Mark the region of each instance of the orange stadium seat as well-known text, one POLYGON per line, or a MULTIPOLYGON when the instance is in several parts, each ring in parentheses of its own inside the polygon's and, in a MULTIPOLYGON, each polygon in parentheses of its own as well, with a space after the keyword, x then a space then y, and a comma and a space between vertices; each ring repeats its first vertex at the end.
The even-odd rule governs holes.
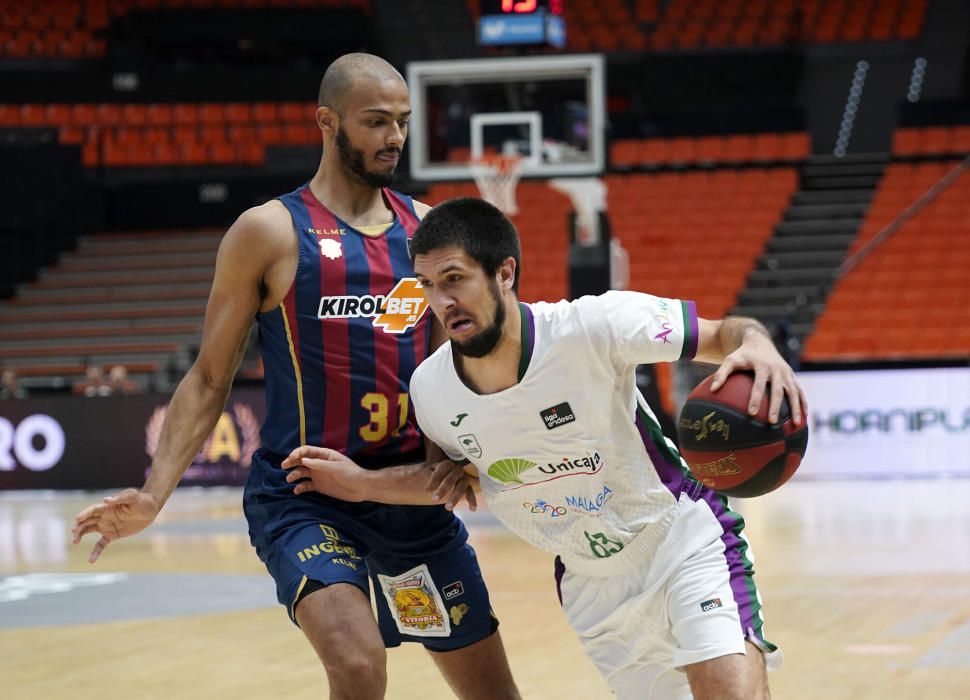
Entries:
POLYGON ((74 126, 88 127, 97 124, 97 109, 95 105, 86 103, 81 103, 72 105, 70 121, 74 126))
POLYGON ((184 125, 196 125, 199 121, 199 105, 190 103, 179 103, 174 106, 173 111, 173 119, 174 123, 184 125))
POLYGON ((20 109, 20 122, 23 127, 41 127, 46 125, 45 109, 43 105, 35 104, 23 104, 20 109))
POLYGON ((220 125, 224 122, 225 112, 225 105, 218 103, 205 103, 200 106, 199 111, 199 121, 204 124, 215 125, 220 125))
POLYGON ((19 105, 4 104, 0 104, 0 127, 6 128, 20 126, 21 124, 21 113, 19 105))
POLYGON ((275 123, 278 119, 278 105, 275 103, 262 103, 255 103, 252 107, 252 116, 253 120, 263 123, 275 123))
POLYGON ((58 127, 71 124, 71 110, 70 106, 66 104, 55 103, 53 104, 48 104, 45 109, 45 121, 47 126, 58 127))
POLYGON ((230 103, 225 106, 225 121, 234 124, 246 124, 250 123, 252 116, 252 111, 249 104, 245 103, 230 103))
MULTIPOLYGON (((835 287, 806 345, 805 359, 817 360, 868 356, 874 358, 926 358, 970 355, 970 337, 952 332, 954 328, 970 328, 970 283, 966 274, 970 259, 970 240, 965 236, 952 234, 970 217, 970 179, 965 175, 872 252, 866 259, 835 287), (848 323, 859 324, 860 320, 880 333, 877 344, 845 331, 848 323), (898 291, 889 297, 881 292, 888 287, 898 291), (838 340, 838 350, 831 350, 838 340)), ((890 164, 852 250, 857 250, 953 166, 943 163, 890 164)))
POLYGON ((103 103, 96 106, 95 121, 101 126, 118 126, 122 121, 122 111, 120 105, 111 103, 103 103))
POLYGON ((303 123, 312 117, 313 112, 306 103, 290 102, 286 102, 279 105, 279 119, 284 122, 295 123, 303 123))
POLYGON ((130 126, 140 126, 146 124, 148 119, 147 115, 148 109, 145 104, 131 103, 123 106, 121 113, 121 122, 130 126))
POLYGON ((171 104, 159 103, 153 103, 146 106, 146 123, 159 126, 169 126, 174 122, 173 107, 171 104))

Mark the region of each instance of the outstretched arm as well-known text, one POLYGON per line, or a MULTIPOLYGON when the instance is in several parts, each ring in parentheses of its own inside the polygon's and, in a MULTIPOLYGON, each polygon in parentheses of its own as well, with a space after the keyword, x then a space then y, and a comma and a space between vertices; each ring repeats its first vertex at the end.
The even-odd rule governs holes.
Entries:
POLYGON ((225 405, 234 375, 245 350, 253 317, 260 307, 262 276, 268 262, 280 254, 267 233, 267 226, 273 226, 273 211, 266 205, 244 213, 225 235, 219 249, 213 283, 206 309, 201 347, 197 360, 178 386, 170 402, 149 476, 141 489, 130 488, 85 508, 77 515, 72 534, 76 545, 87 533, 98 532, 101 536, 90 553, 89 561, 94 563, 111 541, 140 532, 152 523, 215 425, 225 405))
POLYGON ((753 370, 755 375, 748 410, 753 415, 757 413, 767 386, 770 382, 769 420, 773 423, 777 422, 783 398, 787 395, 794 423, 801 424, 805 400, 804 393, 795 378, 794 372, 778 352, 766 328, 755 319, 737 316, 733 316, 717 321, 698 319, 699 327, 698 351, 694 360, 720 364, 711 387, 715 392, 732 372, 739 370, 753 370))
POLYGON ((344 454, 328 448, 305 446, 296 449, 282 462, 282 468, 290 470, 286 478, 288 482, 295 483, 294 492, 298 494, 312 492, 322 493, 341 500, 355 502, 366 501, 402 505, 443 505, 450 511, 464 499, 473 511, 477 506, 472 479, 464 471, 462 467, 449 460, 437 446, 426 439, 427 458, 424 462, 370 470, 361 467, 344 454))

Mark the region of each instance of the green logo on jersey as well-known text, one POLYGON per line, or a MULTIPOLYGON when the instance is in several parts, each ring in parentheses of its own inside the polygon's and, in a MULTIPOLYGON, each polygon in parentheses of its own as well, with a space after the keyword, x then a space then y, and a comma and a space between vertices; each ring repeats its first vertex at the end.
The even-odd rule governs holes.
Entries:
POLYGON ((452 426, 457 427, 460 425, 464 418, 469 415, 466 413, 461 413, 457 415, 453 421, 449 422, 452 426))
POLYGON ((584 530, 584 534, 594 556, 601 558, 607 558, 619 552, 624 548, 622 543, 608 538, 604 533, 590 533, 584 530))
POLYGON ((488 468, 487 473, 490 477, 502 483, 509 484, 523 484, 519 476, 526 471, 539 465, 534 462, 519 458, 507 458, 495 462, 488 468))

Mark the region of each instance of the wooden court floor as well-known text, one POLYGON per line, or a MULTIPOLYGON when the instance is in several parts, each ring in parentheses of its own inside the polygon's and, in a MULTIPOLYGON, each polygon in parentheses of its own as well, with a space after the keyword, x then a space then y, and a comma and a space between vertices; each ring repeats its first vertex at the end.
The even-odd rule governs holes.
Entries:
MULTIPOLYGON (((74 513, 93 495, 0 494, 0 696, 6 700, 42 698, 152 698, 318 699, 326 697, 326 679, 312 650, 275 602, 269 579, 248 543, 237 490, 179 491, 153 528, 130 541, 113 544, 93 568, 85 562, 92 540, 81 547, 72 547, 69 532, 74 513)), ((734 503, 746 518, 766 614, 767 636, 785 651, 785 667, 769 676, 775 700, 913 700, 970 697, 970 481, 887 481, 883 482, 795 482, 766 497, 734 503)), ((595 699, 612 697, 564 621, 555 596, 550 557, 520 542, 500 527, 476 517, 468 519, 516 677, 525 698, 595 699)), ((409 646, 389 651, 389 698, 436 700, 452 697, 422 649, 409 646)))

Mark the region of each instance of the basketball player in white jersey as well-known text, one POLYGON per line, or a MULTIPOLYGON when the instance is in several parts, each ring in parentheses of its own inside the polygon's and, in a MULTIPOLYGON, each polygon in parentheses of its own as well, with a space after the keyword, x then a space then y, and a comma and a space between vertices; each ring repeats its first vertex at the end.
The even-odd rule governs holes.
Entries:
MULTIPOLYGON (((563 609, 585 649, 619 698, 751 700, 769 698, 765 668, 780 664, 780 651, 765 638, 760 599, 753 577, 752 554, 742 532, 743 519, 728 509, 726 499, 696 482, 635 387, 636 364, 694 359, 720 364, 715 389, 735 369, 755 370, 750 410, 755 413, 770 380, 769 416, 776 422, 783 396, 787 395, 795 422, 800 424, 804 399, 791 371, 758 321, 737 317, 714 321, 697 318, 693 303, 632 292, 611 292, 570 302, 526 304, 518 303, 519 245, 515 227, 495 208, 479 199, 457 199, 431 210, 411 240, 415 272, 435 314, 445 326, 451 340, 419 366, 412 379, 411 393, 421 428, 456 462, 469 461, 480 480, 482 493, 496 517, 531 544, 557 555, 555 574, 563 609)), ((369 475, 328 450, 301 447, 284 466, 304 465, 290 475, 295 481, 317 468, 367 498, 369 475)), ((444 489, 461 473, 446 461, 437 468, 432 483, 444 489)), ((315 476, 316 488, 326 488, 326 481, 315 476)))

